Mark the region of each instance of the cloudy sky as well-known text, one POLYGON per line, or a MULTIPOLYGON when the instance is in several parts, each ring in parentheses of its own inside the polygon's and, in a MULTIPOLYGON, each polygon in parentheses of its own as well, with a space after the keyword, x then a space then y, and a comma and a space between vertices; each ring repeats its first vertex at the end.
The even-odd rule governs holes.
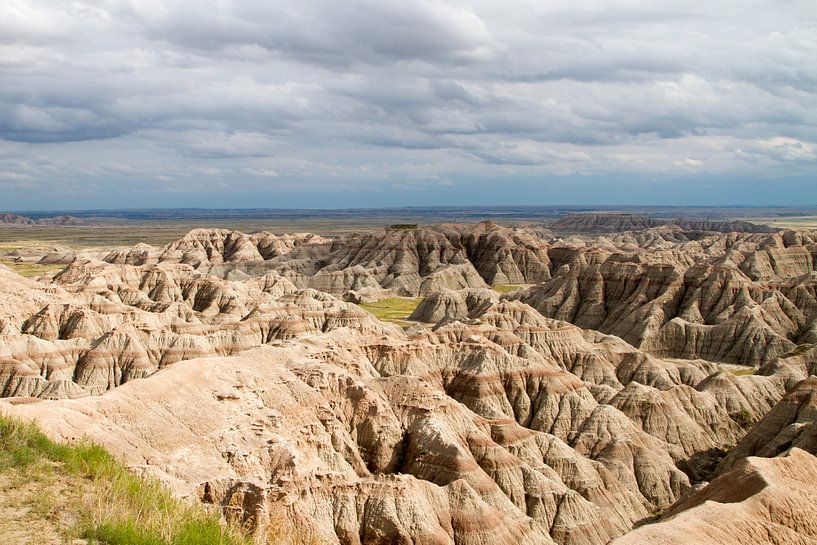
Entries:
POLYGON ((0 5, 0 210, 183 206, 229 207, 317 207, 479 204, 817 204, 817 2, 813 0, 505 0, 301 0, 297 2, 220 0, 1 0, 0 5))

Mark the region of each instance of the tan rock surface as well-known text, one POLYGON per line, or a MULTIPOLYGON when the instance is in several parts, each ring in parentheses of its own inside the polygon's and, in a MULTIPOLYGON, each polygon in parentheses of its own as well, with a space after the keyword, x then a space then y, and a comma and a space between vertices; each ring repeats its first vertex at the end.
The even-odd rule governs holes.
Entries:
POLYGON ((812 376, 796 385, 793 390, 777 403, 728 454, 718 467, 720 473, 734 466, 741 460, 749 456, 774 457, 792 448, 798 448, 817 455, 817 376, 812 376))
POLYGON ((683 545, 693 543, 697 545, 770 545, 791 544, 809 545, 817 542, 817 507, 814 502, 814 491, 817 486, 817 457, 795 448, 787 456, 772 458, 746 458, 698 492, 677 505, 661 522, 644 526, 614 541, 611 545, 634 545, 638 544, 683 545))
POLYGON ((545 315, 618 336, 634 345, 659 356, 704 359, 758 366, 794 349, 798 343, 810 341, 817 313, 815 264, 817 249, 810 237, 792 237, 785 233, 770 235, 717 235, 675 246, 672 251, 626 253, 619 250, 611 252, 591 248, 586 250, 562 248, 549 252, 554 272, 551 280, 508 296, 529 304, 545 315))
MULTIPOLYGON (((71 441, 87 435, 126 458, 133 469, 156 475, 182 493, 216 503, 260 526, 282 512, 334 543, 603 544, 660 512, 697 514, 693 484, 709 478, 719 461, 721 474, 746 466, 746 456, 777 456, 768 462, 752 462, 751 475, 802 462, 801 450, 778 462, 790 448, 817 450, 814 399, 816 316, 815 241, 808 233, 750 234, 696 234, 669 225, 634 233, 544 242, 539 231, 484 224, 379 231, 327 240, 311 235, 246 234, 223 230, 197 230, 162 249, 141 245, 102 256, 81 252, 47 285, 0 268, 0 390, 2 410, 40 421, 51 435, 71 441), (387 294, 426 295, 407 330, 382 322, 349 301, 387 294), (720 369, 715 360, 761 365, 757 375, 738 376, 720 369), (500 298, 487 284, 540 282, 535 286, 500 298)), ((777 523, 784 539, 801 531, 773 513, 747 536, 746 544, 777 523)), ((773 493, 761 506, 802 500, 773 493)), ((701 533, 706 540, 730 529, 728 525, 701 533)), ((657 537, 673 519, 654 525, 657 537)))

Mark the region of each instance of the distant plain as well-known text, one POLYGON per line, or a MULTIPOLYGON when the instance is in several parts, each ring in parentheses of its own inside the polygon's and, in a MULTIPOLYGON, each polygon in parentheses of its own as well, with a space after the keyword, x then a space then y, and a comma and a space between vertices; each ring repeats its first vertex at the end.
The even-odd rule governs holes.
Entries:
POLYGON ((32 246, 64 246, 75 248, 130 246, 139 243, 161 246, 179 238, 195 228, 216 228, 233 229, 250 233, 264 230, 277 233, 310 232, 330 237, 356 231, 365 231, 397 224, 475 223, 487 219, 505 225, 541 224, 565 214, 581 212, 615 212, 641 214, 660 219, 689 218, 728 220, 743 220, 785 228, 817 228, 817 206, 795 208, 717 207, 601 207, 514 206, 510 207, 442 207, 320 210, 244 210, 178 209, 89 211, 15 212, 35 219, 68 214, 86 221, 87 225, 0 225, 0 256, 12 250, 32 246))

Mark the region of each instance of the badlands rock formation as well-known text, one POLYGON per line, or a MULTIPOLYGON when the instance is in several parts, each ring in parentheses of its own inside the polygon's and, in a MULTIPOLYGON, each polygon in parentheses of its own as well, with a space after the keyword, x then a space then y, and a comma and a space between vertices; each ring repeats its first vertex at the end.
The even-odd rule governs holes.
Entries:
POLYGON ((744 221, 724 221, 701 219, 685 219, 661 220, 638 214, 626 213, 577 213, 566 215, 548 224, 549 228, 556 232, 583 233, 606 233, 643 230, 666 225, 676 226, 687 231, 703 231, 727 233, 733 232, 756 233, 765 233, 774 231, 770 227, 751 223, 744 221))
POLYGON ((230 354, 274 340, 354 325, 360 331, 379 334, 395 328, 381 323, 355 305, 339 301, 330 295, 312 290, 299 290, 285 279, 272 273, 240 283, 212 278, 197 272, 188 265, 112 266, 102 262, 78 262, 68 267, 56 277, 54 286, 46 286, 20 279, 13 273, 0 271, 0 331, 3 341, 0 345, 0 392, 4 396, 30 396, 46 398, 73 397, 100 393, 136 378, 144 377, 171 363, 200 356, 230 354))
POLYGON ((465 318, 472 313, 481 311, 499 301, 499 295, 492 290, 483 288, 469 288, 461 290, 442 290, 435 292, 423 299, 408 319, 422 322, 431 323, 443 322, 448 320, 465 318))
POLYGON ((640 545, 644 544, 685 545, 692 543, 700 545, 753 544, 817 544, 817 507, 813 501, 817 480, 817 457, 795 448, 784 456, 772 458, 747 458, 704 488, 675 506, 662 522, 644 526, 614 541, 612 545, 640 545))
POLYGON ((4 213, 0 215, 0 224, 11 225, 64 225, 69 226, 86 225, 87 221, 75 217, 66 215, 44 218, 37 220, 21 215, 4 213))
POLYGON ((722 472, 734 466, 741 460, 749 456, 774 457, 793 448, 798 448, 817 454, 817 376, 812 376, 795 385, 794 389, 775 405, 763 418, 729 453, 719 466, 717 471, 722 472))
POLYGON ((643 543, 674 535, 683 519, 705 542, 726 536, 728 516, 747 517, 764 507, 769 511, 743 530, 741 545, 808 538, 812 529, 795 513, 810 483, 797 471, 813 471, 815 440, 815 296, 815 241, 808 233, 748 234, 693 233, 673 226, 588 239, 542 239, 539 231, 486 224, 390 229, 329 239, 313 235, 246 234, 223 230, 197 230, 161 249, 145 245, 104 253, 76 252, 70 265, 47 282, 28 280, 0 267, 0 394, 0 410, 39 421, 50 434, 67 441, 87 436, 124 457, 133 470, 157 476, 180 493, 214 504, 259 531, 285 516, 332 544, 605 544, 617 538, 643 543), (344 298, 351 295, 425 295, 406 329, 382 322, 344 298), (757 374, 738 376, 721 367, 719 361, 761 366, 757 374), (501 282, 536 285, 502 297, 487 287, 501 282), (737 479, 748 484, 734 500, 726 486, 737 479), (666 512, 660 522, 633 529, 666 512))
POLYGON ((711 235, 701 239, 674 245, 671 249, 649 252, 630 252, 562 247, 549 253, 553 270, 552 279, 510 296, 531 305, 545 315, 615 335, 651 353, 666 357, 695 358, 757 366, 794 349, 798 344, 814 342, 817 307, 817 246, 812 236, 787 232, 773 235, 711 235))
POLYGON ((549 278, 549 265, 546 242, 526 230, 505 228, 486 222, 475 226, 449 225, 418 229, 387 229, 328 240, 308 234, 277 236, 266 233, 251 235, 223 230, 196 230, 180 240, 160 249, 142 245, 126 251, 113 252, 104 259, 109 263, 146 264, 171 262, 190 264, 198 270, 221 276, 237 271, 254 277, 273 270, 303 288, 311 288, 341 296, 349 291, 374 290, 405 296, 425 295, 444 288, 486 287, 486 283, 533 283, 549 278))
POLYGON ((4 224, 21 225, 32 225, 36 222, 32 219, 21 215, 4 213, 5 214, 0 214, 0 223, 4 224))

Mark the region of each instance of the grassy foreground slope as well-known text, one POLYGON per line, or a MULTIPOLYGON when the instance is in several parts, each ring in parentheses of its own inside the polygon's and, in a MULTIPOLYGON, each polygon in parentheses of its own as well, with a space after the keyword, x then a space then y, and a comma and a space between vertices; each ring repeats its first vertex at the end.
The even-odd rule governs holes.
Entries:
POLYGON ((5 536, 4 543, 93 543, 119 545, 249 545, 252 541, 239 529, 222 523, 218 514, 207 510, 204 505, 184 502, 174 497, 155 480, 149 480, 130 474, 123 465, 100 446, 88 443, 73 445, 58 444, 50 440, 33 424, 0 415, 0 535, 5 536))

